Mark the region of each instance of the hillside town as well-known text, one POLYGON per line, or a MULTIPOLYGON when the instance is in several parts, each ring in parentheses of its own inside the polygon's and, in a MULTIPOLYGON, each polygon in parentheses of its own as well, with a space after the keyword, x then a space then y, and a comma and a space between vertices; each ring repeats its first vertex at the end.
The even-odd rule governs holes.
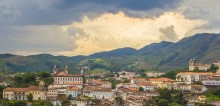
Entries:
MULTIPOLYGON (((196 63, 196 59, 189 59, 189 65, 188 70, 183 71, 176 74, 175 79, 164 77, 166 73, 162 72, 146 72, 146 77, 142 77, 138 73, 125 71, 118 72, 111 76, 100 75, 99 74, 100 78, 92 78, 88 75, 84 74, 84 70, 85 69, 81 68, 79 74, 71 74, 69 71, 67 66, 62 69, 58 69, 56 65, 55 65, 51 74, 53 78, 53 82, 47 86, 43 80, 38 79, 39 84, 36 86, 31 85, 25 88, 14 87, 3 83, 1 84, 7 86, 3 91, 3 98, 7 99, 10 101, 27 101, 28 105, 31 106, 32 105, 31 101, 49 101, 54 106, 62 106, 63 101, 69 101, 69 106, 155 106, 154 102, 154 98, 162 97, 165 94, 163 94, 166 90, 171 92, 175 91, 180 92, 184 100, 181 100, 185 102, 180 105, 195 106, 199 103, 206 103, 215 106, 220 106, 220 101, 211 101, 203 94, 209 91, 215 89, 220 86, 220 69, 215 72, 208 71, 213 65, 220 68, 220 61, 212 64, 202 64, 196 63), (109 80, 110 78, 119 82, 114 84, 109 80)), ((170 104, 165 106, 180 106, 178 105, 170 104)))

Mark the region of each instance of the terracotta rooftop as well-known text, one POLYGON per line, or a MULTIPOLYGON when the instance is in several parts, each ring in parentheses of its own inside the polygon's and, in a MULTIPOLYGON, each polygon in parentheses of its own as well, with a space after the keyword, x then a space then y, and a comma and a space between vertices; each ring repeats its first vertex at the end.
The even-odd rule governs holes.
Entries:
POLYGON ((90 91, 101 92, 112 92, 112 89, 104 88, 97 88, 90 91))
POLYGON ((9 87, 3 90, 6 91, 11 91, 14 92, 12 91, 17 92, 25 92, 29 89, 25 88, 13 88, 9 87))
POLYGON ((56 74, 54 74, 54 77, 83 77, 83 75, 77 74, 67 74, 63 71, 61 71, 56 74))
POLYGON ((70 91, 79 91, 80 89, 80 88, 75 86, 74 86, 67 87, 67 90, 70 91))
POLYGON ((138 83, 138 85, 143 86, 155 86, 153 83, 149 82, 140 82, 142 83, 138 83))
POLYGON ((148 78, 149 81, 160 81, 165 82, 174 81, 174 80, 167 78, 148 78))

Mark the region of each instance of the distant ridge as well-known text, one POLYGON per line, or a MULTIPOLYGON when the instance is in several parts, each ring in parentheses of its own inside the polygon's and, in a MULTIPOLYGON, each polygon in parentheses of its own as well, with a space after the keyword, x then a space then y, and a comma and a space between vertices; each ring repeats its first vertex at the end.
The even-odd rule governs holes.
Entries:
POLYGON ((83 65, 88 65, 93 68, 101 68, 109 70, 116 71, 123 69, 126 69, 130 67, 136 67, 133 69, 144 68, 150 68, 157 67, 165 71, 169 71, 173 69, 187 67, 188 61, 191 58, 196 58, 199 62, 206 63, 211 63, 220 60, 220 34, 201 33, 203 34, 198 34, 183 39, 175 43, 164 41, 157 43, 153 43, 142 48, 138 50, 129 47, 112 50, 112 51, 96 53, 88 56, 75 56, 71 57, 61 56, 55 56, 48 54, 44 54, 25 56, 18 56, 11 54, 0 54, 0 69, 5 69, 17 71, 21 72, 24 71, 39 71, 52 70, 53 65, 55 64, 61 67, 61 66, 68 65, 70 69, 74 72, 78 71, 79 63, 83 65), (102 62, 98 62, 93 59, 101 58, 102 62))

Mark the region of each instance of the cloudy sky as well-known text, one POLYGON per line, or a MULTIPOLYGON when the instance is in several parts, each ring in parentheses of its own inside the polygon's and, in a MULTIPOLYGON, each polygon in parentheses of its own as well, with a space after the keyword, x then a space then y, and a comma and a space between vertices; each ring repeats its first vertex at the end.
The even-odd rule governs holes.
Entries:
POLYGON ((81 55, 86 55, 102 51, 107 51, 118 48, 127 47, 132 47, 137 49, 155 42, 168 41, 175 42, 185 37, 191 36, 197 33, 220 33, 220 20, 219 16, 220 12, 220 0, 0 0, 0 53, 11 53, 21 55, 28 55, 46 53, 56 55, 64 55, 68 56, 81 55))

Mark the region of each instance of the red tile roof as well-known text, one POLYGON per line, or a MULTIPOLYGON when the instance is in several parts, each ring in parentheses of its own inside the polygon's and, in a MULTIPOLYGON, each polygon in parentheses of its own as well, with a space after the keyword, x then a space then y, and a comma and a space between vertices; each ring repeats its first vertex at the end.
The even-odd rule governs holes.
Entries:
POLYGON ((29 89, 25 88, 15 88, 9 87, 3 90, 6 91, 11 91, 14 92, 12 91, 17 92, 25 92, 29 89))
POLYGON ((174 80, 167 78, 148 78, 149 81, 156 81, 167 82, 174 81, 174 80))

